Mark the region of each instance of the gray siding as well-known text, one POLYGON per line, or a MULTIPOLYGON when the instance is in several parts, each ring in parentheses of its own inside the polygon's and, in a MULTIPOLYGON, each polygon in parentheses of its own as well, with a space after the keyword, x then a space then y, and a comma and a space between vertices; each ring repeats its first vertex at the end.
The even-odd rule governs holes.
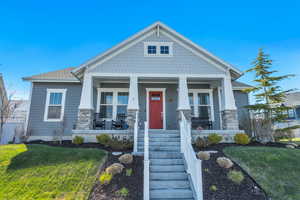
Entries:
POLYGON ((245 106, 249 105, 249 98, 248 93, 247 93, 240 91, 234 91, 234 95, 236 104, 238 111, 238 117, 240 122, 244 120, 249 118, 249 114, 247 108, 246 110, 245 106))
POLYGON ((89 71, 93 72, 116 73, 148 73, 155 74, 159 73, 172 74, 183 74, 181 73, 190 74, 223 74, 223 71, 212 64, 197 56, 185 48, 170 39, 162 34, 158 38, 155 33, 144 40, 138 43, 102 64, 97 66, 89 71), (144 57, 144 43, 149 41, 162 42, 173 42, 173 57, 144 57))
POLYGON ((31 132, 31 136, 50 136, 54 134, 52 133, 62 125, 58 122, 44 122, 44 118, 45 106, 46 100, 47 88, 60 89, 67 89, 66 95, 65 108, 65 114, 66 128, 64 134, 67 136, 72 134, 71 130, 72 130, 73 126, 76 122, 78 113, 78 107, 80 102, 81 90, 81 85, 74 83, 34 83, 32 91, 32 100, 30 108, 30 112, 29 121, 28 127, 31 132))

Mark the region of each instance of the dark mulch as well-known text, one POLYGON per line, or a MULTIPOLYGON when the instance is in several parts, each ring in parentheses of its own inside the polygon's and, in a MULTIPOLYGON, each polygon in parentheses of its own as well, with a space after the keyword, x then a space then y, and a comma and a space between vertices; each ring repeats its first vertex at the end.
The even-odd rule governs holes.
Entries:
MULTIPOLYGON (((125 169, 123 170, 122 174, 115 175, 109 185, 101 185, 99 181, 96 182, 90 195, 88 200, 139 200, 143 199, 143 157, 139 156, 135 156, 133 163, 129 165, 125 165, 125 169), (129 191, 129 197, 121 197, 116 194, 117 191, 124 187, 126 187, 129 191), (126 176, 126 169, 130 169, 131 168, 133 172, 131 176, 126 176)), ((106 162, 103 167, 103 170, 108 166, 116 162, 119 162, 118 159, 119 156, 114 156, 110 154, 106 162)))
POLYGON ((74 148, 96 148, 105 150, 109 152, 119 151, 124 152, 132 152, 132 148, 128 149, 113 149, 109 147, 102 145, 98 143, 84 143, 79 145, 73 144, 71 140, 66 140, 62 141, 62 144, 58 143, 60 142, 51 141, 35 140, 36 141, 32 141, 25 143, 28 144, 43 144, 51 146, 65 147, 74 148))
MULTIPOLYGON (((253 178, 249 176, 247 172, 242 169, 239 165, 235 163, 231 169, 225 169, 220 167, 216 162, 216 158, 225 156, 223 152, 223 148, 231 146, 239 146, 236 144, 221 144, 213 145, 201 150, 215 150, 219 153, 211 153, 211 158, 207 161, 202 161, 203 185, 204 199, 211 200, 267 200, 268 198, 266 194, 261 187, 257 184, 253 178), (234 183, 226 177, 230 170, 234 170, 243 171, 245 179, 243 181, 240 185, 234 183), (210 188, 213 184, 217 187, 217 191, 211 191, 210 188)), ((279 143, 277 143, 263 145, 259 143, 253 143, 246 146, 260 146, 281 147, 286 146, 279 143)), ((200 150, 195 147, 196 153, 200 150)))

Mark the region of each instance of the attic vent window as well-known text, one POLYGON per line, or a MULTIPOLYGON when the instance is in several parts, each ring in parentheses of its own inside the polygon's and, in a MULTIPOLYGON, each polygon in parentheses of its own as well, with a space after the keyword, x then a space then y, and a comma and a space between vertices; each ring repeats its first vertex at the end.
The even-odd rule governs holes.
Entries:
POLYGON ((144 42, 144 56, 147 57, 172 57, 173 55, 173 43, 171 42, 144 42))

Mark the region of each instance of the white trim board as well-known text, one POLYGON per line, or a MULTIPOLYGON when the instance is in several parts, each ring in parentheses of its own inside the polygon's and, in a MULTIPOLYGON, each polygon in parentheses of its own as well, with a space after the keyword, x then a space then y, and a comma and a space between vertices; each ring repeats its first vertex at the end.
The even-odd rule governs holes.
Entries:
POLYGON ((146 88, 146 119, 148 122, 149 124, 149 113, 150 115, 149 108, 149 92, 156 92, 156 91, 164 93, 163 94, 163 129, 161 130, 166 130, 166 93, 165 95, 166 91, 166 88, 146 88))

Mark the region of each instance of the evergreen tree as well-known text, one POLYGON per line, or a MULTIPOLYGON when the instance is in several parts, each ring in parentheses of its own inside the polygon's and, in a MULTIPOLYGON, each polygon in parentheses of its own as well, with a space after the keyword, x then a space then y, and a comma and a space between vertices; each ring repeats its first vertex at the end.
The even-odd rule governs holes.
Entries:
POLYGON ((255 73, 255 79, 254 81, 258 84, 254 87, 246 90, 246 92, 253 92, 256 99, 256 104, 247 106, 247 108, 255 115, 261 120, 256 120, 256 123, 261 123, 261 131, 262 133, 258 133, 258 139, 267 142, 274 141, 274 133, 282 131, 286 132, 299 127, 298 126, 281 129, 276 130, 274 124, 281 122, 285 122, 287 115, 287 111, 292 108, 283 104, 285 100, 287 94, 295 89, 283 90, 279 84, 282 80, 295 76, 292 74, 280 76, 273 75, 278 71, 272 70, 272 66, 273 62, 269 57, 269 55, 265 54, 263 50, 259 49, 258 55, 254 62, 252 63, 253 67, 246 71, 255 73))

